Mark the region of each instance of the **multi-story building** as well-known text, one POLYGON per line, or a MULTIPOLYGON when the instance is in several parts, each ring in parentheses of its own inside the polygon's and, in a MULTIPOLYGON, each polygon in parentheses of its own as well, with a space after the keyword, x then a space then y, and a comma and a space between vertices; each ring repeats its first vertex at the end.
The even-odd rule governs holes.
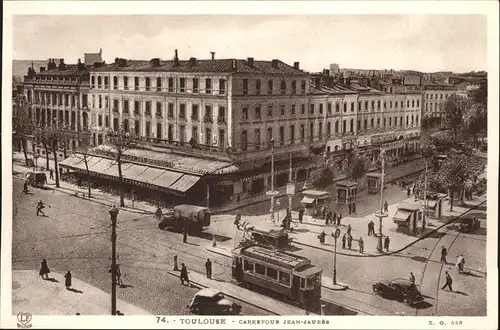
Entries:
POLYGON ((438 129, 443 127, 444 121, 444 105, 448 97, 456 93, 456 87, 450 84, 426 82, 423 85, 422 99, 423 105, 422 111, 424 119, 427 123, 428 128, 433 129, 438 129))
MULTIPOLYGON (((28 110, 30 116, 35 124, 40 127, 55 126, 70 131, 76 131, 89 128, 89 111, 88 106, 89 74, 86 66, 79 61, 77 65, 68 65, 64 63, 64 59, 60 59, 58 65, 54 59, 48 59, 47 68, 41 67, 39 73, 29 71, 23 82, 25 96, 29 106, 28 110)), ((76 138, 70 140, 69 147, 75 149, 78 143, 76 138)), ((44 152, 42 149, 39 154, 43 156, 44 152)))

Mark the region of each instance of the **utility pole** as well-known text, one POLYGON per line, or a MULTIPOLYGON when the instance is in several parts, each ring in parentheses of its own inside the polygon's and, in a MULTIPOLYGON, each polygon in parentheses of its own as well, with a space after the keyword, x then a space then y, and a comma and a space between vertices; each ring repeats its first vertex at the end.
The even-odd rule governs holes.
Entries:
POLYGON ((116 236, 117 238, 116 232, 117 216, 119 211, 114 205, 109 211, 111 217, 112 227, 111 241, 112 243, 112 254, 111 261, 112 259, 111 272, 112 280, 111 301, 111 315, 116 315, 116 276, 116 236))
POLYGON ((271 219, 274 220, 274 199, 275 195, 274 188, 274 140, 272 137, 270 141, 271 145, 271 206, 270 211, 271 215, 271 219))
POLYGON ((424 206, 422 222, 422 234, 425 229, 426 225, 426 221, 427 205, 427 186, 428 182, 427 178, 428 172, 428 162, 426 157, 425 164, 425 172, 424 191, 424 206))
MULTIPOLYGON (((292 182, 292 155, 290 152, 289 159, 289 183, 291 186, 292 182)), ((293 196, 292 194, 288 194, 289 207, 288 205, 289 212, 290 218, 292 214, 292 200, 293 196)))
POLYGON ((381 183, 380 190, 380 208, 379 212, 374 215, 379 218, 379 236, 377 248, 378 251, 381 252, 383 251, 383 246, 382 241, 383 237, 382 230, 382 220, 383 218, 388 216, 388 214, 384 213, 384 188, 385 166, 385 149, 381 149, 380 153, 381 163, 381 180, 380 185, 381 183))

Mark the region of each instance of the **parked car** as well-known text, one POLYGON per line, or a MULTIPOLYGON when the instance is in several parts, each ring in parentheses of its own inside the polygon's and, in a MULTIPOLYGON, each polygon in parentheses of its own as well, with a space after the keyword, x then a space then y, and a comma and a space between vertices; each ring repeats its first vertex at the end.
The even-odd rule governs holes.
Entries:
POLYGON ((473 215, 466 215, 460 219, 459 230, 461 232, 465 233, 474 231, 480 228, 480 221, 477 216, 473 215))
POLYGON ((31 186, 39 187, 43 187, 47 182, 47 178, 46 173, 42 172, 29 172, 26 174, 26 178, 28 182, 31 186))
POLYGON ((409 305, 413 305, 424 301, 423 295, 419 291, 416 285, 412 282, 408 280, 404 279, 395 279, 393 280, 382 280, 373 284, 373 291, 381 296, 385 298, 398 300, 403 302, 409 305))
POLYGON ((226 299, 223 293, 215 289, 209 288, 205 288, 196 293, 192 299, 187 307, 191 313, 206 315, 236 315, 240 313, 242 306, 228 299, 226 299))
POLYGON ((167 210, 164 215, 159 225, 162 230, 166 229, 167 227, 171 227, 177 230, 181 230, 187 226, 190 230, 197 232, 202 231, 204 227, 210 226, 211 220, 211 214, 209 208, 193 205, 182 204, 180 205, 174 206, 172 210, 167 210))

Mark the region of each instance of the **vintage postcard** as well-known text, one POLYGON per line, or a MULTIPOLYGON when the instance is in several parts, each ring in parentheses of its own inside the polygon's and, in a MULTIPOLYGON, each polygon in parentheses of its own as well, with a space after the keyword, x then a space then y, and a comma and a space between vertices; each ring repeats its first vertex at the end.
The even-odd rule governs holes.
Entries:
POLYGON ((497 329, 497 243, 498 117, 498 3, 489 1, 427 2, 414 1, 372 2, 256 2, 6 1, 3 10, 1 328, 181 328, 442 329, 497 329))

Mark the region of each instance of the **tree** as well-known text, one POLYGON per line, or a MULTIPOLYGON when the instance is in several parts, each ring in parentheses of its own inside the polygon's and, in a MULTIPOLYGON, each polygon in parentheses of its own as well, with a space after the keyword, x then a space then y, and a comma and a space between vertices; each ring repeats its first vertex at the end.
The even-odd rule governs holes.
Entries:
POLYGON ((487 110, 486 106, 482 103, 473 103, 470 107, 466 112, 464 116, 464 126, 467 134, 473 135, 475 141, 477 139, 477 134, 483 133, 487 131, 487 110))
MULTIPOLYGON (((54 167, 55 175, 56 187, 60 187, 59 177, 58 158, 57 153, 62 142, 66 137, 67 132, 63 130, 59 129, 53 125, 50 127, 45 129, 46 144, 51 152, 53 153, 54 161, 54 167)), ((47 157, 48 160, 48 154, 47 157)))
POLYGON ((351 179, 357 182, 366 174, 367 170, 367 163, 365 157, 359 155, 357 149, 353 149, 355 150, 350 151, 346 160, 344 164, 344 172, 347 178, 351 179))
POLYGON ((138 145, 138 144, 142 139, 141 137, 133 133, 125 132, 122 126, 118 131, 108 131, 107 136, 107 140, 114 150, 116 163, 118 167, 119 181, 120 204, 121 208, 125 206, 124 199, 124 185, 122 173, 122 157, 125 152, 130 149, 138 145))
POLYGON ((309 176, 309 179, 313 186, 317 187, 321 189, 325 189, 333 183, 334 177, 334 173, 332 167, 326 162, 322 162, 321 165, 312 171, 309 176))
POLYGON ((14 134, 13 138, 18 141, 19 141, 24 153, 25 161, 26 166, 29 166, 27 151, 27 143, 28 137, 34 135, 34 125, 32 119, 28 113, 28 105, 26 105, 21 109, 17 109, 17 111, 14 111, 13 122, 12 121, 14 134))
POLYGON ((49 159, 50 161, 49 152, 49 147, 50 143, 49 139, 48 130, 50 128, 37 128, 35 131, 34 140, 36 143, 40 143, 44 147, 46 158, 46 169, 50 171, 50 166, 49 159))
POLYGON ((437 174, 438 178, 442 184, 442 186, 449 190, 450 198, 450 209, 452 212, 453 208, 454 192, 465 190, 465 182, 472 178, 476 173, 477 169, 474 167, 473 158, 462 153, 452 153, 440 167, 437 174))
POLYGON ((83 130, 85 131, 80 131, 75 134, 76 141, 78 142, 78 147, 75 153, 75 150, 73 155, 83 161, 85 166, 87 177, 88 197, 91 198, 91 192, 90 173, 88 165, 88 162, 91 156, 90 154, 91 148, 91 133, 87 130, 83 130))
POLYGON ((467 110, 469 106, 468 101, 463 97, 459 96, 453 93, 446 101, 443 106, 444 110, 445 118, 447 123, 451 129, 455 134, 461 132, 463 128, 463 121, 464 115, 467 110))

